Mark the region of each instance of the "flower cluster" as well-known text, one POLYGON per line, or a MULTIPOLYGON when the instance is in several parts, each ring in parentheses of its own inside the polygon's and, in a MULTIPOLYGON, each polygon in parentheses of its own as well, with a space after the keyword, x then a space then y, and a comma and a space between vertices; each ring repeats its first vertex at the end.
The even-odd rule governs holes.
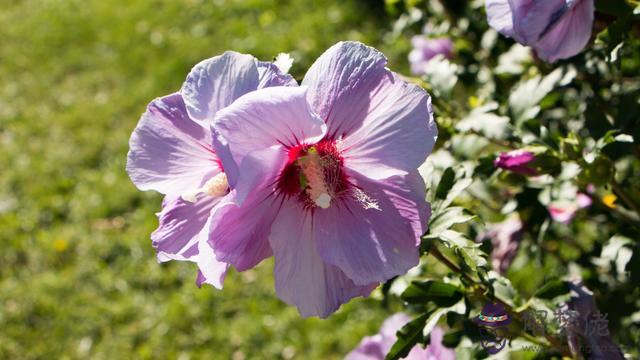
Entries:
POLYGON ((228 268, 233 265, 239 272, 251 269, 268 257, 275 257, 275 284, 278 297, 297 307, 302 315, 326 317, 351 298, 368 295, 379 283, 406 272, 419 263, 418 246, 430 214, 430 208, 425 199, 425 185, 417 170, 433 147, 437 134, 429 96, 422 88, 408 83, 386 68, 386 57, 376 50, 356 42, 341 42, 328 49, 310 68, 301 85, 274 64, 259 61, 251 56, 230 52, 201 62, 193 68, 180 92, 152 101, 130 139, 127 172, 140 190, 155 190, 165 195, 158 229, 151 235, 159 261, 185 260, 197 263, 199 270, 197 281, 221 288, 228 268))

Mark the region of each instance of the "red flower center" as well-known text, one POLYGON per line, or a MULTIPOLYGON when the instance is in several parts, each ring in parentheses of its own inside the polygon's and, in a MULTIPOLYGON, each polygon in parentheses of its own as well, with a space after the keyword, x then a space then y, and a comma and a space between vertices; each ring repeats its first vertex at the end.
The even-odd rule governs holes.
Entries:
POLYGON ((349 190, 350 185, 343 167, 343 160, 336 146, 335 141, 325 139, 313 145, 300 144, 287 149, 288 153, 288 161, 280 174, 277 183, 277 190, 286 196, 294 196, 307 207, 316 207, 327 208, 337 199, 349 190))

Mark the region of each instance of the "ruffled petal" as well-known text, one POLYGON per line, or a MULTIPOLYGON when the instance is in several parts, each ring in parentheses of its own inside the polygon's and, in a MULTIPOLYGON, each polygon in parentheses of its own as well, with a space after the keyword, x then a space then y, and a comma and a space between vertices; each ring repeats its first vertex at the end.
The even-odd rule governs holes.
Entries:
POLYGON ((219 202, 221 198, 200 194, 195 203, 188 202, 179 197, 171 199, 167 199, 163 205, 162 211, 158 214, 159 220, 159 226, 151 235, 152 243, 157 252, 158 261, 162 262, 172 260, 187 260, 196 261, 193 259, 198 253, 198 235, 205 226, 210 216, 211 209, 219 202))
POLYGON ((270 62, 257 61, 257 67, 259 75, 259 81, 258 88, 262 88, 280 86, 292 86, 296 87, 298 85, 294 78, 290 75, 282 72, 276 65, 270 62))
POLYGON ((375 181, 356 173, 351 173, 350 177, 359 190, 355 190, 352 194, 343 196, 327 209, 315 209, 316 239, 320 256, 328 263, 338 266, 345 274, 357 284, 365 284, 385 281, 394 276, 403 274, 418 264, 419 258, 418 248, 421 236, 425 230, 430 213, 430 209, 424 195, 424 182, 415 170, 408 175, 390 178, 383 181, 375 181))
POLYGON ((358 42, 339 42, 320 56, 311 67, 301 84, 309 86, 309 100, 313 108, 328 125, 330 137, 339 138, 352 132, 362 125, 370 106, 370 98, 382 79, 391 73, 384 68, 387 61, 384 55, 375 49, 358 42))
POLYGON ((239 179, 236 187, 225 200, 216 206, 212 213, 212 224, 209 236, 209 243, 216 253, 218 260, 231 264, 241 272, 253 267, 272 254, 268 239, 269 231, 274 219, 278 213, 276 199, 273 195, 273 185, 277 176, 287 160, 287 155, 283 148, 277 147, 255 152, 248 156, 241 166, 239 179))
POLYGON ((129 150, 126 169, 134 184, 141 190, 155 190, 167 195, 180 195, 186 191, 199 187, 209 178, 220 172, 218 160, 212 148, 212 141, 210 131, 190 119, 187 114, 183 100, 179 94, 173 94, 162 98, 157 99, 150 103, 146 111, 141 118, 129 141, 129 150))
POLYGON ((345 137, 341 145, 345 162, 348 166, 373 179, 381 179, 396 175, 402 175, 418 168, 423 162, 434 146, 438 132, 436 124, 434 120, 430 97, 422 88, 399 79, 394 73, 390 72, 380 81, 370 95, 369 107, 365 115, 361 126, 345 137))
POLYGON ((296 306, 303 317, 316 316, 325 318, 335 311, 344 303, 357 296, 366 296, 376 287, 378 283, 369 283, 363 286, 357 286, 336 267, 325 263, 319 256, 314 239, 314 226, 311 213, 304 210, 301 205, 294 201, 285 200, 281 206, 279 216, 273 224, 269 238, 275 259, 275 279, 276 291, 279 297, 286 302, 296 306))
MULTIPOLYGON (((240 164, 245 156, 253 151, 267 148, 275 145, 292 146, 303 143, 312 143, 318 141, 324 136, 326 128, 323 122, 311 109, 306 100, 307 89, 303 87, 272 87, 255 91, 238 99, 230 106, 220 111, 216 116, 213 128, 218 135, 218 140, 215 144, 216 150, 223 154, 228 153, 230 157, 222 156, 222 163, 226 170, 230 161, 240 164)), ((233 163, 228 166, 233 167, 233 163)))
POLYGON ((182 87, 181 92, 184 99, 189 116, 193 119, 204 123, 212 120, 217 111, 229 105, 240 96, 257 89, 260 81, 256 60, 253 56, 228 51, 223 54, 203 61, 194 66, 182 87))
POLYGON ((491 27, 505 36, 514 38, 515 34, 513 24, 513 14, 508 0, 486 0, 486 10, 488 23, 491 27))
POLYGON ((534 48, 539 57, 548 62, 554 62, 560 59, 564 59, 572 57, 582 51, 590 40, 594 18, 594 0, 578 0, 574 6, 564 14, 560 20, 535 44, 534 48))

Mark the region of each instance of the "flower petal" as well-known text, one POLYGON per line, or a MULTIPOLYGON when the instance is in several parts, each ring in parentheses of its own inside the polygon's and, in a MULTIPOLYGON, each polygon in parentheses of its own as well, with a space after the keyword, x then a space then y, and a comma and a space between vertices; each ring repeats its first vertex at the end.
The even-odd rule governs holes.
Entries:
POLYGON ((505 36, 514 38, 515 34, 513 26, 513 14, 508 0, 486 0, 486 10, 488 23, 491 27, 505 36))
POLYGON ((272 194, 272 187, 280 170, 287 160, 286 152, 282 148, 278 147, 255 152, 245 158, 241 168, 237 186, 224 201, 215 207, 212 214, 212 224, 209 236, 209 243, 216 253, 218 260, 231 264, 241 272, 253 267, 265 258, 272 255, 268 240, 269 230, 277 213, 276 199, 272 194))
POLYGON ((198 276, 196 283, 199 288, 205 283, 209 284, 218 289, 222 289, 224 280, 230 265, 226 263, 217 260, 216 255, 207 241, 210 230, 211 218, 198 236, 198 254, 195 258, 199 268, 198 276))
POLYGON ((531 45, 535 44, 549 27, 568 9, 565 0, 547 0, 543 1, 533 0, 510 0, 513 13, 513 23, 514 31, 519 42, 526 45, 531 45))
POLYGON ((295 79, 290 75, 282 72, 274 63, 258 61, 257 63, 257 67, 259 75, 259 82, 258 89, 262 88, 280 86, 290 86, 297 87, 298 85, 295 79))
POLYGON ((424 182, 415 170, 407 176, 399 176, 380 181, 373 181, 362 175, 355 173, 350 174, 353 182, 361 190, 339 199, 334 205, 327 209, 315 209, 315 225, 316 239, 320 256, 328 263, 338 266, 351 279, 357 284, 366 284, 376 281, 385 281, 394 276, 403 274, 416 265, 419 259, 418 248, 421 236, 425 230, 430 211, 429 205, 425 200, 424 182))
POLYGON ((385 68, 387 60, 384 55, 375 49, 358 42, 340 42, 330 48, 317 59, 303 79, 302 84, 309 86, 309 100, 313 108, 328 125, 330 137, 339 138, 355 130, 362 124, 370 106, 370 97, 372 92, 389 72, 385 68))
POLYGON ((381 179, 396 175, 401 175, 418 168, 423 162, 434 146, 438 132, 436 124, 434 120, 430 97, 422 88, 399 79, 394 73, 389 72, 371 93, 369 107, 360 127, 356 129, 344 139, 341 146, 344 151, 345 162, 348 166, 373 179, 381 179))
POLYGON ((280 209, 280 214, 273 224, 269 238, 275 259, 275 279, 276 291, 279 297, 286 302, 296 306, 303 317, 316 316, 323 318, 328 316, 353 297, 366 296, 376 287, 378 283, 369 283, 364 286, 357 286, 336 267, 325 263, 319 256, 315 245, 312 214, 304 210, 301 205, 294 201, 285 200, 280 209))
POLYGON ((217 111, 229 105, 239 97, 258 88, 259 82, 259 74, 255 58, 252 56, 228 51, 223 54, 203 61, 193 67, 180 91, 184 99, 189 116, 196 121, 206 122, 211 121, 217 111))
POLYGON ((568 10, 556 24, 535 44, 534 48, 538 56, 544 60, 550 62, 554 62, 560 59, 565 59, 574 56, 584 49, 591 37, 592 28, 594 19, 594 0, 577 0, 575 6, 568 10))
POLYGON ((157 99, 150 103, 146 111, 141 118, 129 141, 130 148, 127 161, 127 171, 134 184, 141 190, 155 190, 164 194, 177 195, 200 186, 209 178, 220 172, 217 158, 212 148, 211 132, 188 118, 183 100, 179 94, 173 94, 162 98, 157 99))
MULTIPOLYGON (((391 347, 387 348, 383 336, 379 334, 375 334, 377 335, 364 337, 355 349, 350 352, 345 358, 345 360, 383 360, 391 347)), ((394 336, 391 340, 395 339, 395 332, 394 336)))
MULTIPOLYGON (((311 109, 306 100, 307 89, 303 87, 272 87, 255 91, 240 98, 232 104, 218 113, 212 126, 218 136, 219 142, 215 144, 217 152, 219 146, 227 149, 219 149, 220 153, 229 153, 236 164, 240 164, 245 156, 253 151, 267 148, 276 145, 292 146, 307 142, 316 142, 324 136, 326 127, 322 121, 311 109)), ((223 155, 222 159, 225 169, 230 159, 223 155)))
POLYGON ((172 260, 188 260, 195 261, 194 257, 198 254, 198 235, 204 227, 210 215, 212 207, 220 201, 220 197, 212 197, 207 195, 199 194, 196 203, 188 202, 179 197, 168 199, 164 202, 162 210, 159 214, 159 226, 151 235, 153 245, 157 252, 158 261, 162 262, 172 260))

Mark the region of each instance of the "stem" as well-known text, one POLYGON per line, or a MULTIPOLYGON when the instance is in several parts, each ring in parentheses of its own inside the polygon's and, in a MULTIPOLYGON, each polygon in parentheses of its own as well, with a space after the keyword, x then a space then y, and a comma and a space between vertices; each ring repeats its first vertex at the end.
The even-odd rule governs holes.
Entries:
MULTIPOLYGON (((487 288, 482 284, 477 282, 457 265, 450 260, 443 254, 440 251, 435 245, 432 245, 429 252, 432 256, 448 267, 451 270, 459 274, 477 287, 481 292, 486 301, 497 301, 504 307, 506 311, 510 313, 515 320, 521 324, 525 324, 518 312, 514 310, 511 306, 501 299, 494 295, 493 300, 485 295, 487 288)), ((549 346, 549 344, 554 348, 559 351, 565 356, 572 356, 567 350, 567 347, 562 344, 555 338, 550 335, 545 333, 545 337, 548 342, 548 344, 539 340, 539 339, 523 331, 522 333, 515 334, 523 337, 529 341, 544 346, 549 346)))

